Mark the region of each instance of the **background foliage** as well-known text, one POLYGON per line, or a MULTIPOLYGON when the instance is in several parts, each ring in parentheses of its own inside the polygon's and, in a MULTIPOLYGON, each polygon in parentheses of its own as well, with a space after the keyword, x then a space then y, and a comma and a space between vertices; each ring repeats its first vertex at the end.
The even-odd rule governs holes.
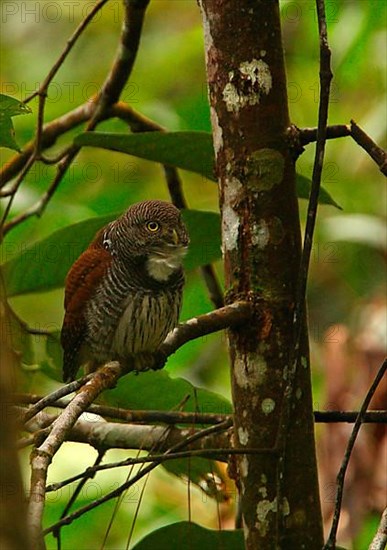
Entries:
MULTIPOLYGON (((328 205, 320 208, 309 287, 309 311, 315 409, 324 408, 324 357, 327 335, 335 335, 341 326, 351 327, 354 334, 366 307, 382 300, 385 295, 385 269, 387 248, 384 230, 386 199, 381 175, 368 156, 349 138, 328 142, 323 184, 343 209, 343 213, 328 205)), ((193 0, 159 1, 150 3, 136 65, 122 98, 136 109, 173 131, 210 131, 200 11, 193 0)), ((1 249, 1 262, 9 261, 32 244, 71 224, 124 210, 132 202, 149 198, 169 199, 160 165, 103 149, 84 148, 69 171, 42 218, 29 220, 10 233, 1 249)), ((385 33, 386 5, 383 0, 328 0, 326 4, 334 77, 330 110, 330 124, 347 123, 352 117, 383 147, 385 137, 386 101, 385 33)), ((22 100, 38 87, 62 49, 67 38, 85 13, 86 2, 40 2, 34 3, 3 2, 2 92, 22 100), (23 11, 23 5, 35 4, 35 12, 23 11), (7 10, 6 4, 17 6, 14 14, 7 10)), ((86 100, 98 90, 110 65, 118 40, 122 14, 121 2, 113 0, 105 6, 97 20, 91 24, 56 77, 50 89, 46 112, 47 121, 62 115, 86 100)), ((314 3, 307 1, 281 1, 291 119, 298 127, 315 126, 318 94, 318 37, 314 3)), ((229 379, 227 354, 223 335, 213 335, 187 345, 168 361, 167 372, 229 398, 229 379)), ((165 471, 159 469, 149 480, 135 528, 135 541, 157 527, 188 518, 187 486, 174 481, 165 471)), ((56 331, 60 329, 63 313, 63 292, 61 288, 35 294, 15 296, 11 302, 17 313, 32 327, 56 331)), ((64 547, 91 548, 104 532, 114 504, 110 503, 79 520, 74 528, 64 529, 64 547)), ((185 191, 190 207, 197 210, 218 212, 217 188, 215 183, 197 174, 182 172, 185 191)), ((217 527, 220 515, 224 525, 232 526, 232 511, 226 503, 220 506, 191 486, 191 513, 194 520, 207 527, 217 527)), ((17 214, 36 201, 47 186, 55 171, 39 162, 30 173, 18 194, 11 213, 17 214)), ((213 309, 200 277, 195 270, 189 270, 182 320, 213 309)), ((73 473, 75 455, 77 469, 89 465, 91 452, 82 445, 66 444, 60 452, 50 473, 52 479, 73 473)), ((127 494, 115 520, 106 548, 122 547, 127 535, 128 516, 132 519, 141 490, 137 485, 133 494, 127 494)), ((20 381, 23 391, 42 394, 54 388, 56 383, 34 364, 26 364, 20 381)), ((34 136, 34 115, 13 118, 18 144, 22 146, 34 136)), ((102 475, 81 497, 85 502, 117 482, 117 471, 102 475)), ((47 354, 41 338, 35 337, 31 343, 41 358, 46 373, 55 371, 55 360, 47 354)), ((47 506, 47 523, 57 517, 70 494, 64 491, 47 506)), ((64 253, 74 254, 72 238, 60 250, 53 248, 45 259, 47 265, 60 263, 64 253)), ((309 146, 298 162, 298 172, 309 177, 312 169, 313 146, 309 146)), ((359 535, 354 548, 362 549, 370 538, 374 525, 372 517, 359 535)), ((120 120, 102 123, 99 129, 114 132, 127 132, 126 126, 120 120)), ((73 132, 60 140, 50 153, 55 154, 75 136, 73 132)), ((2 163, 12 156, 12 151, 1 149, 2 163)), ((208 234, 203 249, 214 247, 212 235, 208 234)), ((302 221, 305 213, 306 201, 300 201, 302 221)), ((34 247, 31 256, 42 254, 42 250, 34 247)), ((109 400, 118 405, 119 394, 109 400)), ((30 106, 35 114, 38 105, 32 102, 30 106)), ((222 277, 221 263, 216 269, 222 277)), ((212 403, 204 401, 209 411, 212 403)))

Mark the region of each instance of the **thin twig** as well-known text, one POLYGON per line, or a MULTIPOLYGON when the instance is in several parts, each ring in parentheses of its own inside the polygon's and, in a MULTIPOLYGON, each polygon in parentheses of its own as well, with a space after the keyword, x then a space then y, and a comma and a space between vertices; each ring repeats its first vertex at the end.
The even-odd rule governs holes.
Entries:
POLYGON ((79 37, 94 17, 108 0, 101 0, 96 3, 87 15, 81 22, 67 42, 66 46, 61 54, 50 70, 44 81, 38 90, 34 92, 24 100, 24 104, 30 102, 33 98, 42 93, 46 92, 51 82, 64 62, 79 37))
POLYGON ((42 398, 26 411, 21 421, 25 423, 35 416, 38 413, 48 406, 52 406, 57 400, 76 391, 92 378, 94 374, 90 374, 63 386, 57 390, 42 398))
MULTIPOLYGON (((220 423, 230 417, 226 414, 174 411, 148 410, 131 410, 106 406, 104 405, 93 404, 84 412, 89 412, 100 416, 106 418, 117 420, 122 420, 129 423, 144 423, 183 424, 210 425, 220 423)), ((316 423, 354 423, 359 412, 353 411, 314 411, 314 418, 316 423)), ((364 418, 364 423, 387 423, 387 410, 373 410, 367 412, 364 418)), ((28 394, 15 394, 13 397, 15 404, 34 404, 43 399, 43 396, 28 394)), ((47 406, 64 409, 68 406, 69 400, 61 400, 50 401, 47 406)))
POLYGON ((0 224, 0 242, 2 241, 6 233, 5 228, 5 222, 8 216, 12 206, 14 199, 19 188, 24 178, 28 173, 32 167, 35 160, 34 156, 31 156, 26 163, 13 186, 13 191, 8 202, 1 219, 0 224))
MULTIPOLYGON (((326 131, 326 139, 336 139, 342 137, 346 137, 351 135, 351 130, 349 125, 342 124, 344 125, 333 125, 327 126, 326 131)), ((302 128, 296 130, 301 145, 306 145, 313 142, 317 142, 317 136, 318 128, 302 128)))
POLYGON ((220 461, 227 461, 227 456, 233 455, 258 454, 273 454, 273 448, 251 448, 247 447, 242 449, 238 449, 231 447, 216 447, 218 448, 198 449, 193 449, 185 451, 181 451, 168 453, 149 455, 145 457, 129 458, 121 461, 95 466, 88 468, 83 472, 60 482, 51 484, 46 487, 46 493, 57 491, 64 487, 81 479, 88 478, 98 472, 112 469, 140 464, 155 462, 159 464, 172 460, 197 457, 214 459, 220 461))
MULTIPOLYGON (((87 474, 80 481, 80 482, 73 492, 60 517, 60 519, 66 516, 82 490, 87 481, 95 476, 95 471, 92 469, 98 467, 101 463, 105 454, 105 450, 100 450, 98 454, 93 466, 87 470, 87 474)), ((54 531, 53 535, 57 540, 60 546, 60 527, 58 530, 54 531)))
POLYGON ((110 362, 95 373, 91 379, 82 387, 62 414, 53 422, 49 436, 45 440, 31 455, 31 476, 29 510, 28 514, 30 535, 33 547, 38 547, 42 531, 42 518, 44 509, 46 484, 48 468, 54 456, 61 446, 67 435, 83 412, 105 389, 114 387, 117 381, 124 371, 122 366, 116 362, 110 362))
POLYGON ((324 0, 316 0, 320 39, 320 95, 316 149, 313 170, 311 191, 308 206, 307 221, 305 231, 304 242, 297 284, 296 304, 293 317, 294 342, 292 348, 290 363, 291 367, 286 388, 284 394, 284 401, 281 421, 277 444, 285 446, 294 382, 296 375, 299 358, 299 351, 304 319, 305 299, 309 267, 315 225, 317 214, 318 200, 320 189, 326 139, 326 130, 328 115, 330 84, 332 77, 330 66, 331 53, 328 44, 324 0))
MULTIPOLYGON (((218 414, 214 413, 207 413, 176 411, 142 410, 130 410, 102 405, 93 404, 84 412, 89 412, 107 418, 117 420, 122 420, 129 423, 147 423, 180 424, 210 425, 220 423, 227 419, 229 415, 218 414)), ((33 404, 43 399, 42 396, 27 394, 14 394, 14 403, 33 404)), ((50 402, 47 406, 64 409, 68 406, 69 401, 61 399, 50 402)))
POLYGON ((53 79, 71 51, 78 39, 97 13, 102 9, 103 5, 107 3, 108 0, 99 0, 81 22, 76 29, 73 34, 68 40, 66 46, 61 54, 50 70, 48 74, 39 89, 28 97, 25 101, 25 104, 34 98, 34 97, 39 96, 37 123, 35 142, 35 149, 34 153, 35 159, 39 159, 41 152, 45 105, 48 94, 49 87, 53 79))
POLYGON ((380 171, 387 176, 387 153, 380 147, 358 126, 354 120, 351 120, 351 135, 356 142, 367 152, 379 167, 380 171))
MULTIPOLYGON (((131 73, 138 49, 145 12, 149 0, 124 0, 124 20, 121 33, 119 48, 112 67, 95 102, 95 108, 86 127, 86 131, 93 131, 99 123, 106 118, 107 113, 113 104, 117 102, 122 91, 131 73)), ((18 216, 12 219, 8 224, 4 225, 3 234, 5 235, 12 229, 32 216, 36 215, 40 216, 57 189, 65 174, 80 150, 79 146, 71 145, 67 154, 59 163, 56 176, 46 192, 37 203, 18 216)), ((33 150, 31 160, 36 158, 36 141, 33 150)), ((43 130, 41 139, 43 142, 43 130)))
MULTIPOLYGON (((208 334, 222 330, 231 326, 236 326, 248 321, 252 314, 252 310, 251 305, 247 302, 235 302, 235 303, 191 319, 186 322, 181 324, 169 334, 159 349, 161 355, 165 358, 177 351, 177 349, 189 341, 208 334)), ((60 398, 80 388, 85 382, 91 380, 92 374, 77 381, 71 383, 43 398, 43 399, 27 410, 22 420, 26 422, 45 407, 51 406, 60 398)))
POLYGON ((331 550, 335 548, 337 531, 340 517, 343 492, 345 476, 352 451, 365 414, 373 396, 378 386, 387 370, 387 359, 385 359, 366 395, 359 412, 347 445, 346 451, 336 480, 337 486, 334 513, 330 533, 326 544, 324 545, 323 550, 331 550))
MULTIPOLYGON (((165 176, 172 203, 179 209, 189 208, 183 192, 182 183, 177 169, 168 165, 164 165, 165 176)), ((210 299, 216 308, 220 308, 224 306, 223 292, 215 271, 214 268, 211 264, 206 264, 208 265, 201 266, 200 270, 209 294, 210 299)))
POLYGON ((277 477, 277 497, 280 509, 278 516, 278 521, 283 522, 285 516, 282 509, 283 503, 283 484, 286 458, 288 429, 295 384, 300 356, 300 346, 304 328, 306 292, 313 237, 317 214, 318 201, 320 190, 326 140, 326 132, 328 117, 330 86, 332 75, 330 64, 331 54, 328 42, 324 0, 316 0, 320 43, 320 91, 316 148, 313 169, 311 190, 309 199, 304 241, 296 290, 296 302, 293 315, 293 342, 289 359, 290 366, 282 404, 279 426, 276 441, 276 447, 282 450, 282 455, 278 462, 277 477))
MULTIPOLYGON (((40 217, 43 213, 49 202, 55 193, 68 169, 78 152, 78 148, 71 146, 67 155, 57 164, 57 172, 48 189, 36 203, 19 215, 12 218, 12 220, 3 226, 3 236, 9 233, 12 229, 32 216, 36 216, 40 217)), ((30 160, 34 161, 36 157, 32 156, 30 160)))
MULTIPOLYGON (((102 497, 82 507, 43 531, 43 536, 51 532, 61 526, 69 524, 79 517, 98 506, 118 496, 158 466, 158 462, 153 462, 144 468, 129 480, 116 489, 108 493, 102 497)), ((229 420, 223 423, 201 430, 193 435, 178 443, 166 451, 166 456, 187 446, 191 443, 197 440, 213 434, 218 433, 227 429, 232 426, 232 420, 229 420)))
POLYGON ((370 545, 368 550, 384 550, 387 546, 387 508, 385 508, 382 515, 378 529, 370 545))
POLYGON ((191 319, 175 328, 166 338, 161 346, 159 351, 167 356, 171 355, 180 347, 187 342, 197 338, 232 326, 235 327, 246 322, 251 318, 253 311, 251 304, 243 301, 239 301, 210 312, 191 319))
MULTIPOLYGON (((386 151, 376 144, 368 134, 363 129, 358 126, 354 120, 351 120, 350 124, 344 125, 337 125, 327 126, 326 131, 326 139, 334 139, 351 136, 355 142, 363 148, 375 162, 383 174, 387 176, 387 155, 386 151)), ((288 138, 296 159, 304 150, 304 145, 317 141, 317 128, 301 128, 291 125, 288 129, 288 138)))

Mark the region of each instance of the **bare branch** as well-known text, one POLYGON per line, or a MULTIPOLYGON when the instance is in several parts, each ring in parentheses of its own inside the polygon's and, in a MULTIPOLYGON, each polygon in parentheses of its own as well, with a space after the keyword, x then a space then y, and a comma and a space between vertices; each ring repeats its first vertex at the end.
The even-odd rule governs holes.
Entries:
POLYGON ((114 387, 118 379, 124 372, 123 367, 116 362, 111 362, 106 365, 96 372, 90 380, 82 387, 62 414, 53 423, 49 436, 39 447, 32 452, 31 459, 31 481, 29 507, 29 524, 30 534, 33 544, 38 545, 41 536, 42 524, 42 517, 44 508, 47 471, 52 459, 62 444, 67 435, 80 416, 102 391, 108 388, 114 387))
MULTIPOLYGON (((161 368, 165 363, 166 358, 177 351, 177 349, 189 341, 205 335, 225 329, 231 326, 237 326, 249 320, 252 314, 252 306, 247 302, 235 302, 235 303, 191 319, 186 322, 181 324, 169 334, 161 346, 157 354, 155 363, 157 366, 152 368, 161 368), (158 359, 160 357, 163 359, 160 367, 158 359)), ((25 423, 45 407, 52 405, 60 398, 79 389, 84 383, 92 379, 93 373, 67 385, 46 396, 32 407, 26 411, 23 420, 25 423)), ((128 372, 131 368, 127 367, 123 373, 128 372)))
POLYGON ((387 175, 387 153, 380 147, 358 126, 354 120, 351 120, 351 135, 356 142, 366 151, 379 167, 381 172, 385 175, 387 175))
MULTIPOLYGON (((118 420, 122 420, 132 423, 150 423, 207 425, 220 423, 229 418, 229 415, 212 413, 207 413, 176 411, 146 410, 130 410, 100 405, 93 404, 84 412, 89 412, 107 418, 118 420)), ((354 423, 358 415, 358 411, 314 411, 314 418, 316 423, 338 423, 343 422, 350 423, 354 423)), ((367 412, 364 417, 363 423, 379 423, 383 424, 387 423, 387 410, 373 410, 367 412)), ((41 396, 30 394, 15 394, 13 397, 15 404, 34 404, 44 398, 41 396)), ((69 401, 61 399, 49 403, 47 406, 64 409, 68 406, 69 401)))
POLYGON ((387 545, 387 507, 383 512, 379 526, 377 532, 374 537, 370 545, 368 550, 384 550, 387 545))
POLYGON ((104 464, 99 466, 87 468, 84 472, 60 482, 47 485, 46 492, 51 492, 59 490, 63 487, 97 472, 111 469, 155 462, 159 464, 172 460, 184 458, 203 457, 215 459, 221 461, 226 461, 228 456, 236 455, 259 454, 266 453, 273 454, 273 449, 255 449, 246 447, 245 449, 236 449, 228 446, 223 448, 221 447, 194 449, 186 451, 172 452, 168 454, 164 453, 159 455, 155 454, 149 455, 145 457, 129 458, 119 462, 104 464))
MULTIPOLYGON (((387 176, 387 152, 377 145, 367 133, 358 126, 353 119, 349 125, 337 125, 327 126, 326 131, 326 139, 335 139, 349 136, 353 138, 355 142, 363 148, 375 162, 379 167, 380 171, 387 176)), ((288 138, 296 159, 304 150, 304 145, 317 141, 318 128, 298 128, 292 124, 288 129, 288 138)))
MULTIPOLYGON (((59 137, 76 127, 90 119, 95 109, 95 100, 83 104, 62 116, 44 125, 42 130, 41 149, 46 149, 54 145, 59 137)), ((14 156, 4 165, 0 171, 0 188, 4 187, 7 183, 18 174, 33 153, 35 148, 35 139, 26 144, 21 153, 14 156)), ((6 193, 11 195, 14 191, 13 188, 6 193)), ((4 196, 5 192, 1 194, 4 196)))
MULTIPOLYGON (((86 128, 87 131, 93 131, 99 122, 105 119, 110 108, 118 99, 132 71, 139 44, 145 11, 150 0, 124 0, 125 12, 121 35, 121 42, 112 67, 95 102, 95 108, 86 128)), ((37 203, 2 227, 4 236, 12 229, 32 216, 41 215, 54 194, 67 170, 79 152, 81 148, 72 144, 64 158, 59 162, 56 176, 45 193, 37 203)), ((30 160, 35 160, 37 143, 36 140, 30 160)), ((43 130, 41 130, 40 141, 43 141, 43 130)), ((10 205, 6 212, 8 216, 10 205)), ((3 216, 3 223, 7 217, 3 216)))
MULTIPOLYGON (((351 135, 351 131, 349 125, 343 125, 335 125, 327 126, 326 131, 326 139, 336 139, 342 137, 346 137, 351 135)), ((298 135, 301 145, 306 145, 313 142, 317 142, 317 136, 318 128, 304 128, 298 129, 297 127, 296 131, 298 135)))
MULTIPOLYGON (((297 283, 296 302, 293 317, 293 333, 294 343, 290 352, 290 357, 289 361, 290 367, 282 405, 280 424, 277 436, 276 445, 284 450, 284 455, 279 465, 279 480, 284 477, 287 437, 290 415, 294 392, 294 388, 300 356, 300 349, 304 327, 305 303, 309 266, 313 241, 313 237, 317 214, 318 201, 320 189, 326 140, 330 87, 332 76, 330 64, 331 54, 328 42, 324 0, 316 0, 320 41, 320 93, 316 149, 313 170, 311 191, 309 201, 303 248, 297 283)), ((281 493, 277 498, 282 508, 283 500, 281 493)), ((282 482, 278 487, 282 493, 282 482)), ((282 522, 285 516, 281 513, 282 522)))
MULTIPOLYGON (((63 511, 60 517, 60 519, 66 516, 74 503, 78 497, 87 481, 95 476, 95 471, 93 471, 93 468, 97 468, 101 463, 105 454, 105 450, 100 450, 95 461, 93 466, 88 470, 86 476, 85 474, 76 488, 72 493, 70 498, 63 511)), ((60 529, 53 532, 54 537, 58 539, 58 543, 60 540, 60 529)), ((61 544, 58 544, 59 549, 61 544)))
POLYGON ((90 374, 63 386, 57 390, 42 398, 31 407, 27 410, 22 419, 24 423, 31 419, 39 412, 48 406, 52 406, 58 399, 76 391, 81 387, 95 375, 90 374))
MULTIPOLYGON (((138 410, 129 410, 101 405, 93 404, 88 407, 86 411, 107 418, 118 420, 122 420, 132 423, 146 423, 159 422, 165 424, 193 424, 197 425, 214 424, 220 423, 227 419, 228 415, 212 413, 207 413, 176 411, 138 410)), ((26 394, 14 394, 14 403, 34 404, 43 399, 41 396, 26 394)), ((60 400, 50 401, 48 406, 63 409, 69 405, 69 400, 60 400)))
MULTIPOLYGON (((152 471, 158 464, 158 462, 153 462, 124 483, 119 487, 100 498, 87 505, 82 507, 43 531, 43 536, 55 530, 59 527, 69 524, 76 519, 94 508, 120 495, 131 486, 135 484, 140 479, 152 471)), ((188 446, 195 441, 204 437, 227 430, 232 425, 232 421, 230 420, 223 423, 201 430, 193 435, 188 437, 183 441, 181 441, 174 446, 167 450, 165 454, 170 454, 188 446)))
MULTIPOLYGON (((98 450, 120 449, 148 451, 166 452, 170 448, 202 430, 204 428, 195 428, 191 426, 182 428, 171 425, 166 429, 164 425, 133 424, 117 422, 108 422, 91 417, 85 412, 67 434, 65 440, 75 442, 88 444, 98 450)), ((220 437, 218 433, 216 436, 208 436, 204 439, 200 438, 189 446, 189 449, 226 448, 230 446, 229 435, 220 437)), ((27 424, 26 431, 38 433, 55 422, 60 416, 46 413, 41 413, 27 424)), ((232 422, 232 416, 225 416, 221 423, 232 422)))
POLYGON ((352 451, 365 414, 373 396, 379 384, 383 378, 387 370, 387 359, 385 359, 378 372, 364 399, 350 437, 348 443, 346 451, 336 480, 337 486, 334 514, 330 533, 326 544, 324 545, 323 550, 334 550, 336 543, 336 537, 340 516, 345 477, 352 451))
POLYGON ((174 353, 180 347, 189 341, 208 334, 231 327, 235 327, 242 324, 250 319, 253 313, 252 307, 250 303, 244 301, 240 301, 199 316, 179 325, 167 337, 160 348, 160 352, 168 356, 174 353))

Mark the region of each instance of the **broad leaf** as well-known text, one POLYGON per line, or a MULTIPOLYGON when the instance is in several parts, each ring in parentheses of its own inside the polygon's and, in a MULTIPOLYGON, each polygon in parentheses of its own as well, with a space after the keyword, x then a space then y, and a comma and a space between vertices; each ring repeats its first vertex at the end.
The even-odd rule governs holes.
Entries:
MULTIPOLYGON (((198 388, 182 378, 172 378, 166 370, 140 373, 140 374, 131 373, 120 379, 115 389, 104 393, 102 397, 104 402, 115 407, 120 407, 132 410, 158 410, 163 411, 176 410, 179 404, 185 402, 184 407, 185 411, 208 413, 210 412, 230 414, 232 409, 230 403, 222 396, 204 389, 198 388)), ((162 466, 170 473, 184 480, 189 479, 191 483, 198 485, 208 497, 216 499, 221 502, 227 500, 229 495, 225 492, 226 484, 224 473, 219 467, 217 462, 208 458, 194 457, 163 462, 162 466)), ((58 381, 62 381, 62 371, 63 354, 59 339, 59 331, 47 337, 46 350, 46 358, 41 365, 41 371, 50 378, 58 381)))
MULTIPOLYGON (((297 173, 296 176, 296 186, 297 194, 298 198, 300 198, 308 200, 310 194, 312 183, 310 179, 302 175, 297 173)), ((342 208, 323 187, 320 187, 319 202, 321 204, 330 205, 342 210, 342 208)))
MULTIPOLYGON (((75 139, 75 144, 82 146, 91 146, 104 148, 132 155, 141 158, 165 164, 197 173, 211 180, 216 181, 214 174, 214 159, 212 137, 209 132, 152 132, 129 134, 94 132, 80 134, 75 139)), ((297 189, 298 198, 309 199, 311 180, 297 173, 296 185, 297 189)), ((334 206, 341 209, 339 206, 325 189, 321 187, 319 199, 319 203, 334 206)))
POLYGON ((183 549, 198 550, 212 550, 216 549, 227 550, 242 550, 245 548, 244 543, 243 530, 212 530, 206 529, 192 522, 180 522, 163 527, 152 532, 135 545, 134 550, 179 550, 183 549))
POLYGON ((4 147, 20 152, 20 148, 17 143, 15 139, 15 132, 12 120, 11 118, 7 117, 0 116, 0 147, 4 147))
POLYGON ((183 409, 185 411, 204 413, 231 414, 232 410, 231 403, 219 394, 195 386, 183 378, 172 378, 165 369, 160 371, 151 371, 138 374, 131 373, 120 379, 114 389, 104 393, 104 400, 112 406, 138 410, 158 410, 165 411, 176 410, 181 403, 185 403, 183 409))
POLYGON ((0 94, 0 147, 5 147, 20 152, 20 149, 15 140, 15 133, 11 117, 23 114, 31 113, 31 109, 26 105, 12 97, 0 94))
POLYGON ((215 177, 213 172, 214 162, 212 139, 211 134, 206 132, 151 132, 130 134, 91 132, 81 134, 75 138, 75 145, 99 147, 129 154, 141 158, 173 166, 200 174, 215 181, 215 177))
MULTIPOLYGON (((98 230, 121 214, 112 214, 112 215, 93 218, 66 227, 55 232, 48 237, 25 248, 21 254, 3 265, 8 296, 12 296, 29 293, 49 290, 63 286, 66 275, 72 264, 87 247, 98 230)), ((218 213, 191 210, 187 210, 182 213, 192 240, 185 261, 185 268, 192 269, 211 262, 221 257, 220 244, 220 218, 218 213)))
POLYGON ((0 116, 10 117, 24 114, 28 114, 32 112, 29 106, 12 97, 0 93, 0 116))

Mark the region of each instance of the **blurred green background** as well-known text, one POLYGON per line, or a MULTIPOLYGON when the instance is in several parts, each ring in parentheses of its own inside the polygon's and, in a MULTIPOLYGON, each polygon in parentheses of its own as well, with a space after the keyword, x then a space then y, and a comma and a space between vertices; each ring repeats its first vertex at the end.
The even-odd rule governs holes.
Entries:
MULTIPOLYGON (((348 137, 328 142, 322 183, 343 209, 343 213, 329 206, 320 206, 309 283, 309 311, 315 408, 324 408, 324 348, 326 331, 344 325, 356 333, 359 314, 368 304, 384 302, 386 287, 386 196, 383 178, 377 167, 364 151, 348 137)), ((210 130, 200 12, 195 0, 153 0, 148 9, 140 48, 132 76, 122 95, 122 100, 170 130, 210 130)), ((328 26, 334 76, 329 117, 330 124, 348 123, 352 117, 380 146, 386 146, 386 2, 382 0, 339 0, 326 2, 328 26)), ((30 243, 49 235, 55 230, 91 217, 124 210, 130 203, 149 198, 169 199, 161 166, 117 153, 87 148, 79 155, 41 218, 28 220, 9 234, 1 250, 2 261, 7 261, 30 243)), ((68 38, 93 2, 4 2, 1 6, 3 22, 1 92, 22 100, 38 87, 62 50, 68 38)), ((99 89, 111 64, 117 46, 122 18, 121 1, 111 0, 84 33, 50 87, 45 116, 47 123, 88 100, 99 89)), ((318 101, 318 38, 314 2, 308 1, 281 1, 281 8, 291 119, 299 127, 316 126, 318 101)), ((182 376, 197 385, 230 397, 227 351, 224 335, 215 335, 187 345, 168 361, 167 371, 173 376, 182 376)), ((133 541, 156 527, 188 517, 187 486, 161 471, 151 475, 137 520, 133 541)), ((23 296, 12 299, 14 310, 33 327, 59 330, 63 315, 63 289, 37 295, 23 296)), ((83 518, 63 532, 64 548, 96 548, 111 516, 111 504, 83 518)), ((20 213, 38 200, 54 175, 54 168, 38 163, 22 185, 11 211, 11 216, 20 213)), ((182 171, 185 193, 191 209, 219 211, 216 184, 197 175, 182 171)), ((186 286, 182 320, 213 309, 199 273, 189 272, 186 286)), ((90 464, 90 451, 79 445, 64 445, 49 476, 54 479, 71 474, 75 455, 77 470, 90 464)), ((139 494, 125 497, 105 547, 123 548, 139 494)), ((218 527, 217 505, 192 487, 192 519, 209 527, 218 527)), ((23 391, 43 394, 53 389, 56 384, 37 370, 29 368, 22 378, 23 391)), ((34 137, 35 115, 14 118, 17 140, 21 146, 34 137)), ((369 516, 353 544, 356 549, 366 548, 375 527, 375 516, 369 516)), ((298 173, 311 177, 314 145, 310 145, 298 162, 298 173)), ((47 510, 48 524, 57 516, 69 494, 64 492, 52 500, 47 510)), ((94 487, 97 492, 117 483, 117 472, 110 472, 94 487)), ((48 154, 56 155, 82 128, 61 138, 48 154)), ((105 130, 127 132, 126 126, 120 121, 107 121, 99 127, 105 130)), ((2 164, 12 157, 12 151, 1 149, 2 164)), ((300 201, 301 221, 305 219, 306 201, 300 201)), ((37 104, 34 100, 29 106, 37 113, 37 104)), ((222 279, 221 262, 215 268, 222 279)), ((90 490, 83 500, 95 497, 90 490)))

